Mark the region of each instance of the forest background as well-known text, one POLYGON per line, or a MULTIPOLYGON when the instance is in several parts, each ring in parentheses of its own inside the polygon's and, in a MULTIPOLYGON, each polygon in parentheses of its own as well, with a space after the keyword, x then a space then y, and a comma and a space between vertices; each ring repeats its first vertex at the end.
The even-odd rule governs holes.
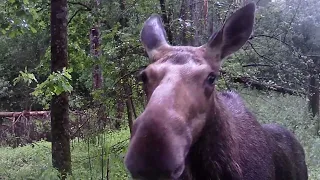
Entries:
MULTIPOLYGON (((153 13, 161 14, 169 40, 172 45, 189 45, 198 46, 206 43, 211 34, 219 30, 225 21, 235 10, 244 5, 248 1, 236 0, 174 0, 170 1, 140 0, 60 0, 56 1, 34 0, 9 0, 0 2, 0 179, 56 179, 68 172, 73 172, 67 179, 128 179, 129 176, 123 165, 123 159, 128 143, 132 122, 143 110, 145 103, 145 97, 136 75, 149 63, 139 38, 141 28, 144 21, 153 13), (62 17, 62 24, 49 17, 53 14, 57 17, 62 17), (64 100, 63 104, 56 104, 60 100, 64 100), (56 142, 62 143, 64 146, 57 146, 56 142)), ((310 179, 320 179, 320 132, 319 103, 320 43, 320 2, 316 0, 256 0, 257 7, 254 31, 248 42, 240 50, 225 61, 218 84, 219 90, 234 90, 240 93, 252 111, 256 113, 260 123, 276 122, 286 126, 295 133, 305 148, 310 179)))

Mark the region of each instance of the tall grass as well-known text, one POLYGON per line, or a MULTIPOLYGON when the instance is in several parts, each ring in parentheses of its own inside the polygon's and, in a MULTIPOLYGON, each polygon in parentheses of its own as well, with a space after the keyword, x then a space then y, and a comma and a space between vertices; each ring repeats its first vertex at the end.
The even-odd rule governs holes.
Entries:
MULTIPOLYGON (((103 179, 107 179, 107 175, 110 180, 124 180, 129 178, 123 164, 123 160, 125 151, 128 144, 129 130, 125 129, 115 132, 108 132, 83 140, 73 140, 71 144, 72 164, 72 175, 67 178, 70 179, 90 179, 94 180, 103 179)), ((0 148, 0 179, 24 180, 27 179, 52 180, 58 179, 58 172, 51 166, 51 143, 42 141, 33 144, 17 148, 0 148)))
MULTIPOLYGON (((305 149, 309 173, 309 180, 320 180, 320 138, 315 135, 315 126, 316 120, 308 117, 306 102, 303 98, 292 96, 285 96, 272 93, 270 94, 264 94, 254 91, 249 91, 244 89, 238 91, 245 100, 249 108, 254 112, 261 123, 268 123, 273 122, 281 124, 292 130, 303 145, 305 149)), ((106 132, 86 139, 72 140, 72 175, 67 179, 89 179, 96 180, 100 179, 123 180, 130 179, 123 165, 123 159, 127 148, 129 135, 129 130, 125 128, 116 132, 106 132)), ((0 179, 12 179, 16 180, 25 179, 53 180, 58 179, 57 172, 51 165, 51 143, 42 141, 29 145, 13 149, 6 147, 0 148, 0 179)))

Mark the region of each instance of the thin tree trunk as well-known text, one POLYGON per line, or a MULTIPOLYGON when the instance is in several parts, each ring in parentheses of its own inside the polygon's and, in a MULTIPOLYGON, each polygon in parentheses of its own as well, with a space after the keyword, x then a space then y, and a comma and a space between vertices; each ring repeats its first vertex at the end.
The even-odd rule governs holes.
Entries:
POLYGON ((128 124, 130 132, 130 135, 132 131, 133 117, 134 113, 132 100, 132 89, 130 83, 129 84, 130 80, 128 79, 125 81, 128 82, 123 84, 125 94, 126 94, 125 98, 126 100, 126 104, 128 120, 128 124))
MULTIPOLYGON (((95 63, 93 71, 93 88, 94 90, 101 89, 103 86, 103 78, 102 71, 100 66, 97 62, 99 58, 101 55, 101 50, 100 45, 101 47, 100 38, 100 22, 93 22, 96 23, 91 29, 90 32, 90 52, 91 54, 94 58, 95 63)), ((98 106, 97 119, 98 126, 99 131, 103 130, 107 123, 107 119, 105 113, 105 106, 102 104, 98 98, 94 103, 97 108, 98 106)), ((100 4, 100 0, 96 0, 96 6, 95 10, 97 10, 98 9, 100 4)))
POLYGON ((172 33, 170 29, 170 17, 166 7, 165 0, 160 0, 160 5, 161 9, 162 17, 164 24, 168 39, 169 43, 173 45, 173 37, 172 33))
POLYGON ((180 10, 180 15, 179 15, 182 20, 183 20, 182 24, 183 22, 183 27, 181 31, 181 41, 183 45, 190 45, 190 41, 188 39, 188 32, 186 20, 189 20, 190 18, 189 14, 191 13, 188 10, 189 4, 189 0, 182 0, 180 10))
POLYGON ((130 132, 131 135, 132 132, 133 116, 133 110, 132 108, 133 106, 129 97, 126 101, 127 112, 128 120, 128 124, 130 132))
POLYGON ((319 106, 319 99, 320 101, 319 94, 320 94, 319 91, 320 86, 319 85, 319 72, 318 67, 320 62, 318 58, 316 57, 312 58, 314 67, 311 67, 310 73, 309 88, 309 105, 308 105, 310 113, 313 118, 317 117, 316 128, 316 135, 319 135, 320 137, 320 127, 319 106))
POLYGON ((319 113, 319 85, 318 78, 315 76, 318 76, 314 74, 312 75, 311 75, 309 87, 309 109, 312 114, 312 117, 314 117, 318 115, 319 113))
MULTIPOLYGON (((120 77, 123 77, 122 81, 119 83, 120 87, 118 88, 124 90, 119 92, 123 92, 125 94, 120 94, 119 97, 118 103, 120 104, 117 106, 123 108, 124 102, 125 102, 127 108, 128 116, 132 116, 132 110, 130 113, 129 110, 131 108, 128 109, 130 102, 128 102, 127 94, 128 90, 127 90, 129 85, 128 84, 128 77, 126 76, 125 75, 127 71, 126 63, 123 57, 126 53, 126 49, 121 48, 120 51, 118 59, 119 59, 119 66, 121 70, 120 71, 120 77)), ((120 15, 119 22, 121 26, 120 29, 124 29, 123 28, 128 26, 128 20, 125 16, 126 4, 125 0, 119 0, 120 9, 121 11, 120 15)), ((122 41, 119 36, 115 36, 115 39, 119 45, 120 43, 121 45, 122 41)), ((116 128, 119 128, 121 122, 119 122, 119 118, 116 122, 116 128)), ((130 126, 130 122, 129 124, 129 128, 131 129, 130 126)))
MULTIPOLYGON (((118 99, 116 103, 117 105, 116 110, 117 108, 116 116, 117 121, 116 119, 115 124, 116 125, 114 125, 116 129, 119 129, 121 124, 121 122, 119 120, 123 118, 124 110, 124 105, 123 96, 122 92, 124 91, 119 91, 119 93, 117 93, 117 95, 118 99)), ((119 84, 118 86, 120 86, 119 84)))
POLYGON ((132 107, 134 118, 137 118, 137 115, 136 108, 135 108, 132 96, 131 95, 130 99, 132 106, 132 107))
MULTIPOLYGON (((99 58, 101 53, 100 50, 100 33, 98 28, 97 26, 90 29, 90 48, 91 54, 94 58, 94 59, 96 63, 99 58)), ((93 74, 93 88, 96 89, 100 89, 102 86, 102 75, 100 66, 97 64, 94 65, 93 74)))
MULTIPOLYGON (((93 88, 96 89, 100 89, 102 86, 102 75, 100 66, 96 63, 99 58, 101 54, 100 47, 100 29, 99 31, 100 26, 100 22, 93 22, 95 23, 91 29, 90 32, 90 52, 93 57, 94 57, 95 63, 93 71, 93 88)), ((98 8, 100 4, 100 0, 96 0, 96 8, 94 8, 94 10, 99 9, 98 8)))
POLYGON ((320 131, 319 133, 320 127, 319 106, 319 87, 319 70, 318 68, 320 64, 319 58, 318 57, 314 57, 313 56, 311 65, 309 67, 310 78, 309 81, 309 91, 308 96, 309 102, 308 107, 312 117, 314 118, 317 117, 316 128, 316 135, 320 135, 320 131))
MULTIPOLYGON (((51 102, 51 123, 52 145, 52 162, 53 166, 61 173, 62 179, 65 179, 67 174, 71 172, 71 162, 70 143, 69 110, 69 102, 68 95, 65 91, 59 95, 53 95, 51 102)), ((67 43, 67 21, 68 11, 67 0, 51 0, 51 72, 61 71, 63 68, 68 66, 67 43)))

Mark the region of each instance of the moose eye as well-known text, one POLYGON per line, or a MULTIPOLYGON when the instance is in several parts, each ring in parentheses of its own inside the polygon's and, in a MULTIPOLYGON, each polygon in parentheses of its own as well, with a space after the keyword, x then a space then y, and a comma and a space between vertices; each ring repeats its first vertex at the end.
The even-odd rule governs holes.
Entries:
POLYGON ((213 85, 214 84, 216 79, 216 75, 212 73, 210 73, 207 78, 207 80, 206 80, 208 84, 213 85))
POLYGON ((145 72, 144 71, 140 73, 139 78, 143 83, 147 83, 148 79, 148 78, 145 72))

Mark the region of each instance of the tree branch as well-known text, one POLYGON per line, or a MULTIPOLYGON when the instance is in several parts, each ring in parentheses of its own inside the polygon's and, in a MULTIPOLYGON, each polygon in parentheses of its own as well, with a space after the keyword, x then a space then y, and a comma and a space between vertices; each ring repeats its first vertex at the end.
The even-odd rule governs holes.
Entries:
POLYGON ((265 37, 276 40, 284 44, 290 48, 290 49, 294 49, 294 47, 286 42, 277 38, 277 37, 272 36, 263 34, 258 34, 260 35, 255 35, 250 37, 250 39, 252 39, 256 37, 265 37))
MULTIPOLYGON (((270 85, 266 83, 262 82, 260 82, 249 77, 244 77, 240 76, 234 77, 230 76, 230 81, 234 83, 238 83, 242 84, 247 87, 252 88, 254 88, 258 90, 266 90, 278 92, 282 94, 287 94, 291 95, 302 96, 306 94, 307 93, 296 90, 287 88, 277 85, 270 85)), ((220 71, 222 75, 228 74, 228 72, 222 70, 220 71)))
POLYGON ((80 2, 69 2, 69 1, 66 3, 74 5, 79 5, 85 7, 87 11, 91 11, 92 9, 92 8, 85 4, 80 2))
POLYGON ((263 55, 262 55, 254 48, 253 44, 249 41, 247 41, 250 45, 254 52, 260 57, 269 61, 274 62, 274 61, 268 58, 263 55))
POLYGON ((69 25, 74 17, 81 11, 89 11, 86 9, 81 8, 79 9, 72 15, 67 24, 68 25, 69 25))
POLYGON ((272 67, 272 65, 265 64, 261 64, 255 63, 254 64, 250 64, 242 65, 242 67, 256 67, 261 66, 272 67))

